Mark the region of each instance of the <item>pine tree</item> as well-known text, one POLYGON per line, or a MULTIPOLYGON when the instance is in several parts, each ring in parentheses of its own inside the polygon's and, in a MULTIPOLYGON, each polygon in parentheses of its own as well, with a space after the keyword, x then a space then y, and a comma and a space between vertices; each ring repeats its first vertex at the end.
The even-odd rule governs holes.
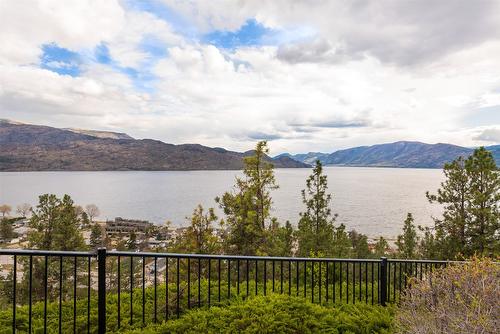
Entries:
POLYGON ((39 196, 39 203, 33 211, 32 217, 30 219, 29 225, 31 229, 27 236, 29 243, 29 247, 32 248, 47 250, 80 250, 85 249, 85 245, 83 237, 78 228, 78 219, 74 203, 69 195, 64 195, 62 199, 57 198, 54 194, 47 194, 39 196))
POLYGON ((274 176, 273 165, 266 161, 266 155, 269 151, 266 141, 262 141, 257 144, 253 155, 244 158, 244 163, 243 178, 237 177, 234 192, 227 192, 221 197, 217 197, 216 201, 224 211, 225 218, 222 222, 226 229, 226 233, 225 248, 228 253, 248 255, 262 254, 267 244, 267 231, 270 227, 270 213, 272 202, 270 192, 278 188, 274 176))
POLYGON ((216 216, 213 208, 209 208, 208 212, 204 213, 204 208, 199 204, 189 219, 190 220, 190 224, 184 232, 177 237, 174 247, 175 251, 202 254, 216 254, 220 252, 220 241, 213 226, 217 221, 217 216, 216 216))
POLYGON ((127 250, 132 251, 136 250, 138 247, 138 245, 137 236, 135 232, 131 232, 129 236, 129 238, 126 244, 127 250))
POLYGON ((414 224, 414 219, 411 213, 408 213, 405 222, 404 221, 403 233, 402 235, 398 235, 396 243, 398 250, 399 255, 401 258, 412 259, 416 258, 417 254, 417 250, 418 238, 415 225, 414 224))
POLYGON ((10 220, 6 218, 2 218, 0 221, 0 239, 2 239, 6 241, 13 239, 16 235, 13 228, 12 224, 10 220))
MULTIPOLYGON (((426 196, 430 203, 437 203, 443 206, 443 217, 440 219, 434 217, 435 225, 435 231, 440 237, 435 239, 433 246, 439 248, 441 257, 446 258, 454 258, 463 251, 463 247, 467 244, 466 235, 466 226, 469 219, 468 205, 469 191, 469 179, 465 167, 465 163, 464 158, 460 157, 452 162, 444 165, 445 181, 441 183, 441 187, 438 191, 436 195, 432 195, 427 191, 426 196)), ((421 245, 425 247, 431 246, 428 242, 421 245)), ((426 240, 430 241, 430 235, 428 235, 426 240)))
POLYGON ((500 196, 500 179, 496 164, 491 152, 482 147, 475 150, 472 156, 468 158, 465 164, 466 173, 469 179, 469 208, 470 218, 467 222, 466 231, 466 235, 469 242, 469 255, 477 252, 482 255, 499 254, 500 250, 500 214, 499 210, 500 196))
POLYGON ((353 257, 360 259, 370 258, 371 254, 368 244, 368 237, 365 235, 356 231, 357 230, 352 230, 347 234, 349 234, 349 238, 351 241, 352 247, 353 257))
POLYGON ((93 223, 91 229, 90 240, 90 244, 92 248, 96 249, 100 247, 103 247, 104 243, 104 240, 102 228, 97 223, 93 223))
POLYGON ((375 245, 374 250, 374 255, 377 257, 382 257, 387 255, 387 251, 389 250, 389 245, 387 241, 384 237, 380 236, 375 245))
POLYGON ((298 225, 297 237, 299 248, 298 252, 300 256, 307 256, 320 253, 327 255, 332 255, 332 251, 335 228, 334 230, 335 215, 332 215, 330 207, 331 198, 331 194, 327 194, 327 176, 323 174, 323 168, 321 162, 317 159, 313 172, 306 181, 306 189, 302 190, 302 200, 306 207, 306 211, 300 213, 300 219, 298 225))

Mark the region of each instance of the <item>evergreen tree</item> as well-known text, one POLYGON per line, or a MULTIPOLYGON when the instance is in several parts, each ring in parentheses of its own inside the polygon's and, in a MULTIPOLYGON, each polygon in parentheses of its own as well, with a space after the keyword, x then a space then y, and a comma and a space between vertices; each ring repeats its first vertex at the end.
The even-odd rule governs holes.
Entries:
POLYGON ((267 244, 267 231, 270 227, 270 213, 272 202, 270 191, 278 188, 274 176, 273 165, 266 161, 266 155, 269 151, 266 141, 262 141, 257 144, 253 155, 244 158, 244 163, 243 178, 237 177, 234 192, 227 192, 221 197, 217 197, 216 201, 223 210, 226 217, 221 224, 225 226, 226 232, 225 248, 228 253, 247 255, 263 254, 267 244))
POLYGON ((185 231, 177 237, 174 247, 176 251, 200 254, 216 254, 220 252, 220 241, 213 226, 217 221, 217 216, 216 216, 213 208, 209 208, 208 212, 204 213, 204 208, 199 204, 189 219, 191 223, 185 231))
POLYGON ((266 250, 266 254, 273 256, 279 256, 288 257, 293 255, 293 250, 295 241, 294 230, 290 222, 287 220, 284 226, 280 226, 277 219, 273 219, 272 222, 271 227, 268 231, 268 247, 266 250))
POLYGON ((13 239, 16 235, 16 234, 13 229, 12 222, 8 219, 6 218, 2 218, 0 222, 0 239, 2 239, 6 241, 13 239))
MULTIPOLYGON (((441 183, 441 187, 438 191, 436 195, 432 195, 427 191, 426 196, 430 203, 437 203, 443 206, 443 217, 440 219, 434 217, 435 225, 435 230, 439 238, 433 238, 433 247, 438 247, 442 258, 453 258, 463 251, 463 247, 467 244, 466 235, 466 227, 469 216, 468 208, 469 188, 469 179, 465 167, 465 163, 464 158, 460 157, 452 162, 444 165, 445 181, 441 183)), ((422 243, 423 251, 428 253, 432 251, 424 247, 431 247, 428 242, 422 243)), ((427 235, 426 241, 430 241, 431 236, 427 235)))
POLYGON ((349 238, 351 241, 352 247, 353 257, 360 259, 365 259, 370 257, 371 255, 368 244, 368 237, 365 235, 354 230, 349 231, 349 238))
POLYGON ((389 250, 389 245, 387 241, 384 237, 380 236, 375 245, 374 250, 374 255, 377 257, 382 257, 387 255, 387 251, 389 250))
POLYGON ((482 255, 499 254, 500 250, 500 215, 499 211, 500 195, 500 179, 496 164, 492 154, 483 147, 475 150, 472 156, 468 158, 465 164, 466 173, 469 179, 469 208, 470 218, 467 222, 466 231, 466 235, 469 242, 468 248, 469 254, 478 253, 482 255))
POLYGON ((80 250, 85 249, 85 245, 83 237, 78 228, 78 219, 74 204, 69 195, 64 195, 62 199, 57 198, 54 194, 44 194, 39 197, 39 203, 33 211, 29 224, 31 229, 28 235, 29 247, 46 250, 80 250))
POLYGON ((342 258, 346 258, 351 256, 351 242, 348 233, 346 232, 346 228, 344 224, 340 224, 337 228, 334 229, 334 234, 332 251, 330 256, 335 257, 342 258))
POLYGON ((398 235, 396 243, 398 249, 399 257, 407 259, 412 259, 416 258, 417 254, 417 250, 418 238, 415 225, 414 224, 414 219, 411 213, 408 213, 405 222, 404 221, 403 233, 402 235, 398 235))
POLYGON ((306 181, 306 189, 302 190, 302 200, 306 207, 306 211, 300 213, 300 219, 298 225, 297 238, 299 247, 298 252, 300 256, 307 256, 311 254, 315 254, 322 253, 328 256, 332 255, 332 250, 335 230, 334 225, 336 215, 332 215, 330 207, 331 198, 331 194, 327 194, 327 176, 323 174, 323 168, 321 162, 317 159, 313 172, 306 181))
POLYGON ((135 232, 131 232, 128 240, 126 243, 127 250, 131 251, 135 251, 138 247, 138 245, 137 236, 135 232))
POLYGON ((100 247, 103 247, 104 243, 104 240, 102 228, 97 223, 93 223, 91 229, 90 240, 90 244, 92 248, 96 249, 100 247))

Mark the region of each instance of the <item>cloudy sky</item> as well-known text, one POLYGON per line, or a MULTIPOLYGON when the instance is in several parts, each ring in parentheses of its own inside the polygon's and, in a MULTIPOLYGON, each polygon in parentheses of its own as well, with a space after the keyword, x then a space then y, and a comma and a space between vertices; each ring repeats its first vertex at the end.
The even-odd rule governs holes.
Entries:
POLYGON ((329 152, 341 148, 402 140, 417 140, 431 143, 444 142, 470 146, 500 143, 500 1, 435 0, 405 1, 242 1, 187 1, 173 0, 125 1, 103 0, 48 1, 3 0, 0 6, 0 118, 61 127, 75 127, 126 132, 137 138, 153 138, 172 143, 197 143, 237 150, 248 150, 260 139, 268 139, 273 153, 319 151, 329 152))

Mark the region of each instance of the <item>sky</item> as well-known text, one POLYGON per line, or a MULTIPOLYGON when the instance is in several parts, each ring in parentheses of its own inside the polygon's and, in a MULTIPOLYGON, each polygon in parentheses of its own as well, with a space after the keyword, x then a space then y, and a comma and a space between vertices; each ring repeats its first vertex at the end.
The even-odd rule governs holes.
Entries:
POLYGON ((44 125, 125 132, 136 138, 152 138, 175 144, 194 143, 240 151, 251 149, 258 140, 268 140, 272 154, 316 151, 329 152, 344 148, 403 140, 415 140, 430 143, 444 142, 467 146, 500 144, 500 1, 488 0, 351 1, 289 0, 258 1, 102 0, 0 0, 0 118, 44 125))

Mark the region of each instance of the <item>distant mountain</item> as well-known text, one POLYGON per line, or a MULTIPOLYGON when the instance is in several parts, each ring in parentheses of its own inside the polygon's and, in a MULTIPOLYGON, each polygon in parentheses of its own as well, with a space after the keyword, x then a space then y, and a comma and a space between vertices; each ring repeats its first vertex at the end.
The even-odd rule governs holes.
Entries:
MULTIPOLYGON (((312 164, 317 158, 325 165, 356 166, 383 167, 429 168, 442 168, 445 163, 453 160, 459 156, 469 156, 473 151, 473 149, 449 144, 437 143, 439 144, 428 144, 419 142, 405 141, 399 141, 399 142, 367 146, 356 147, 348 149, 336 151, 330 154, 313 152, 305 154, 289 155, 295 160, 312 164)), ((500 166, 500 145, 487 147, 493 154, 498 165, 500 166)))
MULTIPOLYGON (((19 123, 6 120, 0 120, 0 171, 56 171, 60 170, 69 171, 82 170, 91 171, 114 170, 220 170, 241 169, 243 165, 242 158, 247 154, 225 150, 221 148, 212 148, 196 144, 175 145, 149 139, 137 140, 125 134, 119 133, 87 130, 61 129, 52 127, 19 123)), ((310 167, 307 164, 294 160, 289 157, 282 157, 274 159, 267 157, 277 168, 291 168, 310 167)))

